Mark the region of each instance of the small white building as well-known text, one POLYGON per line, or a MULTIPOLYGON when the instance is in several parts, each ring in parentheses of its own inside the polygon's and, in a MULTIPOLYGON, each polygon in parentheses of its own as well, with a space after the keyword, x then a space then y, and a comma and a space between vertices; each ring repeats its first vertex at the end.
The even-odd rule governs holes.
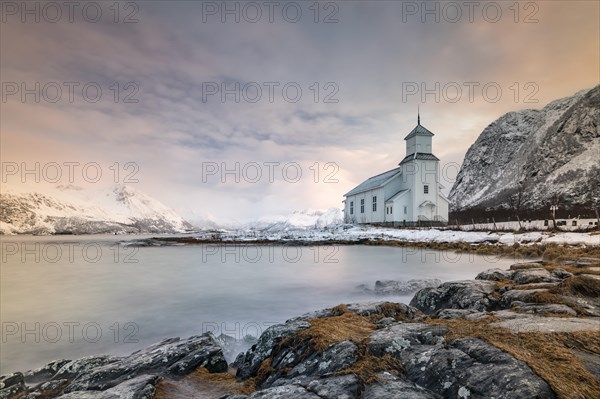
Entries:
POLYGON ((397 226, 432 225, 446 224, 448 220, 449 201, 442 193, 443 187, 440 183, 439 168, 439 160, 432 152, 432 138, 434 134, 420 124, 420 115, 417 126, 405 137, 406 145, 406 155, 396 168, 372 177, 368 179, 344 195, 344 214, 346 223, 368 223, 392 225, 397 226))

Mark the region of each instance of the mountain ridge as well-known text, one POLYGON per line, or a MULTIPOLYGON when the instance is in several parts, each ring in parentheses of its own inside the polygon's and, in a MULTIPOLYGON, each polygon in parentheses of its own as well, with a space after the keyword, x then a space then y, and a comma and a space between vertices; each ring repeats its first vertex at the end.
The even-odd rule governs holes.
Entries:
POLYGON ((449 196, 454 217, 493 215, 499 217, 518 214, 547 217, 550 205, 558 205, 561 212, 575 214, 588 213, 592 215, 600 200, 600 135, 598 128, 600 97, 600 85, 591 89, 579 91, 575 95, 555 100, 538 110, 530 109, 506 113, 486 127, 468 151, 449 196))
POLYGON ((58 186, 50 193, 28 192, 18 192, 8 186, 4 186, 0 195, 2 206, 0 210, 0 234, 86 234, 109 233, 180 233, 193 230, 193 226, 170 208, 138 189, 125 185, 116 185, 106 188, 85 190, 78 186, 58 186))

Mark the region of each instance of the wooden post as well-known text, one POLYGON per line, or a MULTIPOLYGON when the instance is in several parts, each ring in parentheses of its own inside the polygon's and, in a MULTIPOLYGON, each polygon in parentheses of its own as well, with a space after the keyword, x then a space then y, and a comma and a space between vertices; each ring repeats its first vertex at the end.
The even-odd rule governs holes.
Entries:
POLYGON ((556 222, 555 213, 558 207, 556 205, 552 205, 554 206, 551 206, 552 215, 553 225, 554 230, 557 230, 557 226, 556 222))
POLYGON ((595 211, 597 219, 597 229, 600 230, 600 216, 598 210, 598 208, 596 208, 595 211))
POLYGON ((522 228, 521 222, 519 217, 517 214, 516 218, 517 216, 517 220, 519 225, 519 230, 523 229, 522 228))
POLYGON ((492 217, 493 224, 494 228, 494 231, 497 231, 497 226, 495 221, 495 217, 492 217))

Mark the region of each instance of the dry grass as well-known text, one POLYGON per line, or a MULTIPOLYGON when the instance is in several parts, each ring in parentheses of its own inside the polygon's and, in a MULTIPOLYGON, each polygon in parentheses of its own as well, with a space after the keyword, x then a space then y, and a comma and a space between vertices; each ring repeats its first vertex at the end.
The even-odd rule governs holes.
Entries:
MULTIPOLYGON (((400 304, 391 302, 385 302, 379 306, 382 312, 366 316, 373 324, 380 320, 386 317, 390 317, 395 319, 397 321, 407 322, 411 322, 413 320, 405 315, 404 308, 400 304)), ((418 314, 422 314, 419 311, 418 314)))
POLYGON ((428 323, 445 325, 449 330, 447 340, 470 337, 482 339, 526 363, 542 378, 549 383, 553 390, 562 398, 573 399, 600 398, 600 381, 586 369, 579 357, 574 354, 571 350, 577 350, 600 356, 600 345, 597 332, 593 331, 585 331, 566 333, 512 333, 509 329, 491 327, 487 321, 445 320, 430 319, 428 323))
MULTIPOLYGON (((296 342, 309 342, 316 351, 322 352, 331 345, 346 340, 351 341, 357 344, 363 341, 369 334, 375 330, 375 326, 367 318, 360 316, 353 312, 347 312, 337 316, 310 320, 311 326, 307 329, 300 331, 291 338, 296 342)), ((281 345, 290 345, 284 340, 281 345)))
POLYGON ((221 373, 210 373, 204 368, 199 368, 180 380, 162 379, 157 385, 154 399, 198 399, 219 397, 228 394, 241 394, 248 395, 255 391, 256 388, 253 380, 238 382, 233 375, 227 372, 221 373))
POLYGON ((397 376, 402 374, 404 370, 402 363, 399 360, 392 356, 387 354, 381 357, 377 357, 370 354, 368 350, 368 345, 365 343, 357 361, 350 367, 334 374, 339 375, 343 375, 354 374, 357 378, 362 386, 374 383, 378 381, 378 373, 384 371, 397 376))
POLYGON ((558 286, 552 288, 550 291, 556 294, 581 297, 594 298, 600 297, 600 280, 583 275, 576 275, 562 281, 558 286))
POLYGON ((266 380, 270 374, 271 374, 276 371, 275 370, 272 366, 272 362, 271 358, 266 358, 260 365, 255 378, 255 383, 262 382, 266 380))
MULTIPOLYGON (((314 351, 322 352, 334 344, 343 341, 352 341, 358 348, 357 361, 350 367, 335 373, 335 375, 341 375, 354 374, 363 386, 377 381, 377 373, 384 371, 400 374, 403 370, 402 364, 389 354, 379 358, 371 354, 369 350, 369 334, 376 330, 374 321, 383 317, 394 317, 401 320, 401 307, 393 303, 382 304, 382 312, 368 317, 358 315, 348 310, 346 305, 340 305, 333 308, 335 316, 328 318, 310 319, 311 326, 307 329, 300 331, 280 344, 280 348, 298 345, 302 343, 308 343, 314 351)), ((263 381, 271 371, 270 364, 264 367, 268 373, 257 376, 258 380, 263 381)))
POLYGON ((592 266, 579 267, 571 265, 563 264, 550 264, 545 266, 549 270, 562 269, 571 273, 575 275, 585 274, 600 275, 600 271, 592 268, 592 266))
POLYGON ((532 303, 541 304, 565 304, 563 299, 557 295, 552 293, 548 291, 539 291, 541 292, 536 292, 529 297, 529 299, 532 303))
POLYGON ((430 242, 423 243, 411 242, 402 242, 387 240, 372 240, 361 244, 370 245, 374 245, 417 248, 420 249, 429 249, 445 251, 453 251, 459 253, 475 253, 481 255, 496 255, 508 257, 527 259, 542 258, 550 261, 559 260, 576 259, 582 257, 589 257, 600 258, 600 247, 591 247, 557 244, 540 244, 522 245, 518 243, 511 245, 489 244, 450 243, 430 242))
POLYGON ((595 246, 593 247, 575 246, 552 244, 546 245, 543 256, 545 260, 557 261, 564 260, 574 260, 583 257, 600 258, 600 247, 595 246))

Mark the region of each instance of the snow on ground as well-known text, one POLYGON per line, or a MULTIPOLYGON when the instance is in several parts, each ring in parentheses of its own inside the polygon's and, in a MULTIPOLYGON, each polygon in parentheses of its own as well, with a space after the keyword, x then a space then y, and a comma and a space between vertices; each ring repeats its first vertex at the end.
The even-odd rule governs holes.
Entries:
MULTIPOLYGON (((600 246, 600 234, 564 232, 557 233, 541 232, 510 233, 506 232, 466 231, 429 229, 403 229, 341 224, 325 228, 301 230, 272 231, 268 230, 256 231, 243 231, 237 230, 229 231, 221 230, 221 236, 222 240, 242 241, 265 240, 290 241, 358 241, 366 239, 371 240, 378 239, 411 242, 463 243, 480 244, 486 243, 507 245, 537 243, 547 243, 582 244, 590 246, 600 246)), ((212 233, 198 234, 198 238, 213 238, 212 233)))

